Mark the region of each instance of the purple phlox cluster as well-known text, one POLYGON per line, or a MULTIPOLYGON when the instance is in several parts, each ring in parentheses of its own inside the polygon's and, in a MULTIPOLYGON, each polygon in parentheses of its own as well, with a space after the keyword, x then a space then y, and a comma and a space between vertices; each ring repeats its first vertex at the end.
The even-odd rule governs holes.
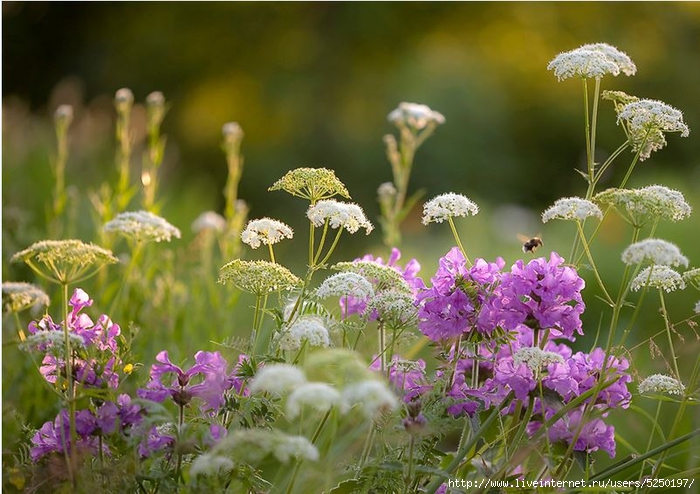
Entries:
POLYGON ((585 282, 572 267, 562 266, 565 260, 553 251, 548 262, 543 258, 536 258, 526 264, 521 260, 516 261, 509 272, 504 273, 501 278, 501 283, 494 301, 505 328, 509 330, 522 323, 534 330, 550 330, 552 338, 563 338, 574 340, 574 333, 582 334, 582 325, 580 317, 585 308, 580 291, 585 287, 585 282))
POLYGON ((162 351, 155 357, 158 363, 151 366, 150 379, 145 388, 139 389, 137 393, 139 397, 153 401, 162 402, 170 396, 178 406, 187 406, 194 397, 202 399, 202 409, 207 412, 214 412, 224 403, 224 393, 233 387, 234 381, 226 374, 227 362, 218 352, 212 352, 200 351, 195 354, 195 364, 186 371, 171 362, 167 351, 162 351))
MULTIPOLYGON (((99 446, 98 436, 106 437, 116 433, 129 434, 134 427, 141 423, 143 415, 143 409, 137 404, 133 403, 127 394, 118 395, 117 402, 106 401, 94 410, 84 409, 76 411, 76 432, 78 437, 76 445, 79 450, 97 453, 99 446)), ((46 422, 34 435, 31 440, 32 446, 29 452, 34 462, 51 453, 65 453, 65 445, 70 443, 70 437, 69 416, 67 410, 62 410, 53 421, 46 422)), ((102 451, 106 454, 110 454, 109 446, 103 441, 102 451)))
MULTIPOLYGON (((361 258, 354 259, 357 261, 370 261, 382 265, 391 267, 399 273, 412 289, 415 295, 420 290, 425 287, 423 280, 418 275, 420 268, 419 262, 415 259, 411 259, 404 268, 397 264, 401 257, 400 250, 393 247, 387 263, 380 257, 376 258, 369 253, 361 258)), ((346 297, 341 297, 340 304, 343 315, 346 317, 352 314, 364 314, 367 306, 367 301, 350 296, 346 297)))
POLYGON ((494 295, 494 290, 500 280, 501 270, 505 264, 502 258, 498 258, 495 263, 490 263, 478 258, 472 267, 467 267, 466 260, 459 248, 455 247, 439 260, 439 266, 435 275, 431 278, 432 286, 420 290, 417 296, 419 307, 419 328, 423 334, 435 341, 439 341, 457 337, 463 334, 469 334, 474 328, 480 333, 490 334, 497 325, 497 314, 491 309, 491 300, 494 295))
MULTIPOLYGON (((583 413, 583 406, 571 411, 553 424, 547 431, 550 443, 563 442, 569 445, 575 438, 574 450, 589 453, 599 450, 606 451, 611 458, 615 457, 616 448, 614 427, 605 423, 601 418, 590 418, 581 426, 581 421, 583 413)), ((527 431, 532 437, 542 426, 540 421, 532 421, 528 424, 527 431)), ((549 408, 544 416, 548 419, 554 415, 555 410, 549 408)))

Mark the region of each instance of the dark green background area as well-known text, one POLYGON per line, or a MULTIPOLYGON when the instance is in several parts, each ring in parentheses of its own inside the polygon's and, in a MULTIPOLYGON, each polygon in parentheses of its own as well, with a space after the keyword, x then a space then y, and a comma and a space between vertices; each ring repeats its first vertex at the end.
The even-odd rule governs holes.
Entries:
MULTIPOLYGON (((287 207, 262 192, 286 170, 300 166, 332 167, 371 216, 376 218, 375 187, 391 177, 380 137, 393 130, 385 115, 401 101, 424 102, 445 115, 447 121, 419 152, 411 188, 425 187, 428 197, 451 189, 482 201, 513 202, 541 210, 559 196, 580 193, 584 185, 573 169, 584 161, 580 81, 558 82, 545 66, 557 53, 591 42, 608 42, 629 54, 639 67, 636 77, 606 77, 602 86, 664 101, 683 110, 691 130, 700 126, 700 4, 694 3, 306 3, 206 2, 150 3, 41 3, 4 2, 3 7, 3 97, 29 101, 31 110, 48 115, 60 103, 73 103, 78 109, 78 119, 88 112, 112 112, 110 98, 119 87, 130 87, 140 102, 153 90, 162 90, 173 105, 163 127, 170 140, 165 173, 174 188, 186 184, 218 209, 224 200, 218 194, 226 174, 219 146, 221 124, 238 120, 246 133, 243 148, 247 163, 240 194, 252 204, 254 216, 278 214, 287 207)), ((696 184, 700 183, 696 140, 669 136, 670 145, 641 167, 650 171, 674 169, 696 184)), ((69 168, 98 184, 112 169, 112 149, 97 148, 92 156, 75 157, 69 168)), ((623 137, 609 103, 602 103, 599 146, 602 157, 617 146, 623 137)), ((616 183, 625 171, 614 169, 606 186, 616 183)), ((109 128, 96 137, 112 139, 109 128)))

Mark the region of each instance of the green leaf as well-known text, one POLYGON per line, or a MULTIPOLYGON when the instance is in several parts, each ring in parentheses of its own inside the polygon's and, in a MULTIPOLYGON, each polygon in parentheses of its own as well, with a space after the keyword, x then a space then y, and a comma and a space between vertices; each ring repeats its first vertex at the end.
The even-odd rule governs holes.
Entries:
POLYGON ((335 487, 329 491, 323 493, 325 494, 351 494, 355 492, 361 488, 362 484, 361 480, 355 479, 350 479, 345 481, 341 482, 335 487))

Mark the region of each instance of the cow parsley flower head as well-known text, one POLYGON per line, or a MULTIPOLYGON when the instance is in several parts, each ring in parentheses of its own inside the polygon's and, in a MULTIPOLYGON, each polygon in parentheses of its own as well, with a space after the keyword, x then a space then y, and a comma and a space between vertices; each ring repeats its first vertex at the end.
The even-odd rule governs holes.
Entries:
POLYGON ((193 462, 189 471, 189 472, 192 477, 196 477, 200 475, 215 475, 233 470, 234 466, 234 461, 225 456, 210 453, 206 453, 197 457, 193 462))
POLYGON ((700 314, 700 301, 698 301, 695 306, 694 308, 694 312, 697 314, 700 314))
POLYGON ((426 105, 406 102, 402 102, 396 109, 389 113, 388 120, 399 128, 407 128, 415 132, 419 131, 429 126, 436 126, 445 122, 445 117, 440 113, 431 109, 426 105))
POLYGON ((286 464, 292 459, 299 461, 304 460, 313 461, 317 461, 319 457, 319 453, 316 447, 304 436, 286 436, 285 440, 277 442, 272 454, 281 462, 286 464))
POLYGON ((437 196, 424 204, 422 221, 425 226, 432 222, 440 223, 451 217, 464 217, 470 215, 475 215, 479 212, 478 205, 463 195, 454 193, 448 193, 437 196))
POLYGON ((365 312, 365 316, 372 320, 381 320, 387 322, 390 327, 395 327, 402 326, 416 317, 417 311, 412 294, 403 290, 391 289, 378 291, 373 298, 368 300, 365 312))
POLYGON ((318 201, 316 204, 310 206, 307 212, 307 216, 314 226, 318 227, 323 226, 327 221, 332 229, 344 228, 350 233, 356 233, 360 228, 364 228, 367 235, 373 230, 373 226, 366 217, 361 207, 353 203, 344 203, 331 199, 318 201))
POLYGON ((50 302, 48 295, 36 285, 24 282, 3 282, 2 287, 3 305, 9 312, 20 312, 36 306, 42 306, 47 307, 50 302))
POLYGON ((309 440, 302 436, 290 436, 276 429, 249 428, 237 430, 230 434, 214 448, 218 451, 225 451, 227 456, 231 456, 235 461, 256 464, 271 454, 279 461, 287 464, 291 459, 315 461, 319 458, 318 450, 309 440))
POLYGON ((302 281, 285 267, 278 264, 262 260, 252 261, 247 261, 236 259, 226 264, 220 268, 220 274, 218 282, 224 284, 230 282, 240 289, 256 295, 261 295, 275 291, 290 290, 302 284, 302 281))
POLYGON ((359 274, 351 272, 341 272, 326 278, 316 291, 316 295, 320 298, 339 297, 350 297, 365 300, 374 296, 374 290, 371 283, 364 277, 359 274))
POLYGON ((378 289, 389 287, 403 291, 408 293, 412 293, 412 288, 401 273, 392 267, 368 260, 357 260, 350 262, 346 261, 337 263, 332 268, 344 272, 349 272, 358 274, 375 283, 375 294, 378 289))
POLYGON ((298 386, 288 397, 285 409, 286 414, 289 419, 295 419, 301 412, 303 407, 309 407, 320 412, 326 412, 335 406, 339 405, 341 398, 340 392, 330 385, 325 383, 315 382, 311 382, 298 386))
POLYGON ((673 221, 679 221, 689 216, 691 212, 691 208, 681 192, 661 185, 652 185, 637 189, 621 189, 611 188, 597 194, 594 198, 599 203, 612 205, 619 209, 624 209, 629 215, 635 225, 642 225, 646 220, 661 218, 673 221))
POLYGON ((693 268, 683 273, 683 277, 686 282, 700 291, 700 268, 693 268))
POLYGON ((576 76, 584 78, 601 78, 608 73, 616 77, 621 72, 629 76, 636 74, 636 67, 628 55, 614 47, 605 43, 585 44, 576 49, 558 54, 547 66, 547 70, 552 70, 559 81, 576 76))
POLYGON ((583 221, 587 218, 593 216, 602 219, 602 212, 598 206, 592 202, 588 200, 576 197, 558 199, 555 203, 542 213, 542 221, 545 223, 553 219, 557 219, 583 221))
POLYGON ((685 386, 678 380, 669 376, 661 374, 655 374, 646 378, 639 384, 638 389, 640 394, 651 393, 663 393, 683 395, 685 391, 685 386))
POLYGON ((516 366, 523 363, 527 365, 533 372, 538 372, 541 368, 554 363, 564 363, 564 359, 559 353, 544 350, 538 347, 523 347, 518 349, 513 356, 513 361, 516 366))
POLYGON ((338 195, 349 199, 350 195, 345 186, 336 176, 334 171, 324 168, 308 168, 304 167, 295 169, 290 171, 272 185, 268 190, 272 191, 277 190, 283 190, 294 196, 307 199, 314 203, 320 200, 329 198, 338 195))
POLYGON ((398 401, 396 397, 384 382, 376 380, 367 380, 352 384, 343 389, 342 396, 343 401, 341 407, 344 414, 356 405, 360 406, 364 414, 368 418, 372 418, 381 413, 392 411, 398 407, 398 401))
POLYGON ((102 229, 106 232, 115 232, 139 242, 158 242, 165 241, 170 242, 172 237, 181 238, 180 230, 175 227, 161 217, 147 211, 143 211, 121 213, 112 220, 106 223, 102 229))
POLYGON ((660 239, 645 239, 645 240, 632 244, 625 249, 622 254, 622 260, 625 264, 632 265, 647 262, 657 265, 674 266, 688 266, 688 259, 682 255, 679 248, 673 243, 660 239))
POLYGON ((191 227, 193 232, 198 233, 205 230, 212 230, 218 233, 223 232, 226 228, 226 221, 224 217, 218 213, 213 211, 207 211, 202 213, 196 218, 191 227))
POLYGON ((305 316, 298 319, 286 330, 281 334, 278 340, 278 345, 280 349, 287 351, 299 351, 305 344, 310 347, 329 347, 330 341, 328 331, 319 318, 311 316, 305 316))
POLYGON ((286 238, 292 239, 293 235, 293 230, 283 222, 268 218, 251 220, 241 234, 242 241, 254 249, 258 248, 261 244, 270 245, 277 243, 286 238))
POLYGON ((630 286, 631 290, 636 291, 643 287, 662 289, 669 292, 679 289, 685 289, 686 285, 682 277, 679 273, 667 266, 659 265, 654 265, 646 268, 639 273, 631 282, 630 286))
POLYGON ((618 113, 618 124, 622 121, 626 121, 630 141, 634 152, 640 151, 640 161, 649 158, 652 152, 662 149, 666 144, 665 133, 672 132, 678 132, 683 137, 687 137, 689 133, 689 128, 683 120, 683 115, 681 111, 663 102, 649 99, 634 100, 621 107, 618 113))
POLYGON ((298 367, 288 364, 271 364, 263 367, 256 373, 250 384, 251 393, 266 392, 278 395, 282 395, 290 392, 297 387, 306 383, 306 378, 303 371, 298 367))

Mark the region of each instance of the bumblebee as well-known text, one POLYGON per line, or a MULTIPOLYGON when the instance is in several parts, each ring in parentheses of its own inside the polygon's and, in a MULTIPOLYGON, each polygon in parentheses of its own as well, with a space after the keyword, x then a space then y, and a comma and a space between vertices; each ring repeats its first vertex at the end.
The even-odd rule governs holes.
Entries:
POLYGON ((524 253, 534 253, 537 249, 543 245, 543 242, 541 238, 537 236, 530 237, 530 238, 523 236, 519 236, 520 240, 523 242, 522 249, 524 253))

